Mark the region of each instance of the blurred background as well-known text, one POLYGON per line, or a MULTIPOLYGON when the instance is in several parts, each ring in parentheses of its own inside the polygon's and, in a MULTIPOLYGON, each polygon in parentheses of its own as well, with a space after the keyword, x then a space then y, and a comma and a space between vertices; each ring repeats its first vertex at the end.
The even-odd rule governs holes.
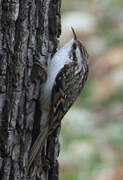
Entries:
POLYGON ((62 0, 62 33, 60 41, 62 46, 72 38, 71 26, 75 29, 78 39, 80 39, 86 47, 90 56, 90 72, 88 80, 83 91, 74 105, 65 117, 62 123, 62 128, 60 140, 61 146, 61 150, 59 159, 60 163, 60 180, 123 180, 123 0, 62 0))

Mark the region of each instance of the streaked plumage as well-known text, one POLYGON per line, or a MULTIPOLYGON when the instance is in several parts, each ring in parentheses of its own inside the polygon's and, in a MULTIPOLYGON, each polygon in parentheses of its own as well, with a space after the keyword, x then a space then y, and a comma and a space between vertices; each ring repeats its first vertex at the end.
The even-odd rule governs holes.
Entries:
POLYGON ((31 165, 37 158, 43 147, 44 143, 48 136, 56 127, 60 125, 62 119, 71 106, 75 101, 83 87, 87 78, 88 72, 88 54, 86 50, 80 41, 77 40, 74 30, 72 29, 74 36, 74 38, 67 44, 57 52, 56 53, 51 60, 47 68, 47 78, 46 82, 42 85, 40 102, 41 102, 42 115, 40 124, 41 126, 41 131, 39 135, 33 145, 31 149, 30 154, 27 170, 28 171, 31 165))

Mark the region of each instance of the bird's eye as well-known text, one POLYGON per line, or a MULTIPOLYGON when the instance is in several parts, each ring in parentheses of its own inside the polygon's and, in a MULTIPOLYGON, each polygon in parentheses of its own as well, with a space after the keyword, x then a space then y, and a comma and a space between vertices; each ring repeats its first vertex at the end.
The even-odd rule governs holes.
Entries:
POLYGON ((73 49, 76 50, 76 43, 73 43, 73 49))

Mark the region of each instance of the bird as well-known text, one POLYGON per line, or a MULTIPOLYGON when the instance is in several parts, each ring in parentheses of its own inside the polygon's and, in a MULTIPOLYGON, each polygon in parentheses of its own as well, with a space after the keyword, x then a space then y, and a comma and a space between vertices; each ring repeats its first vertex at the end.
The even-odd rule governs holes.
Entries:
POLYGON ((40 100, 41 110, 40 129, 40 133, 31 148, 27 168, 28 172, 31 166, 38 158, 44 146, 45 142, 45 141, 48 137, 61 123, 61 121, 67 112, 75 101, 83 88, 88 76, 89 66, 89 60, 88 53, 82 42, 78 40, 75 32, 73 28, 72 29, 73 35, 73 39, 69 42, 66 45, 56 52, 50 61, 47 68, 47 79, 41 86, 41 91, 40 100))

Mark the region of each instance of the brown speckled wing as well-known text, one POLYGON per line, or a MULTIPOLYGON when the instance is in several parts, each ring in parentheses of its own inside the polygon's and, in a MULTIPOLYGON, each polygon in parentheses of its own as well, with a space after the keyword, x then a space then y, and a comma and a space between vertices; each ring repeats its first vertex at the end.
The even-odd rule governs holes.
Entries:
POLYGON ((87 78, 88 72, 88 64, 84 62, 84 63, 81 70, 77 73, 75 73, 78 67, 75 61, 73 61, 70 63, 65 65, 58 74, 52 91, 52 98, 51 103, 52 101, 51 109, 50 127, 51 131, 60 125, 62 119, 71 106, 75 101, 84 86, 85 82, 87 78))

